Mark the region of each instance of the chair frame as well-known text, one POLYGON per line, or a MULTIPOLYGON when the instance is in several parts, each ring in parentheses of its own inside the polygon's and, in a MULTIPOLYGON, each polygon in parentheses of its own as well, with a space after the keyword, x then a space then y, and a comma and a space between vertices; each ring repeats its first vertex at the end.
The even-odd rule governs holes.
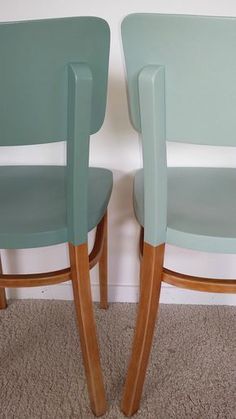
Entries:
POLYGON ((139 250, 141 262, 140 281, 140 299, 138 309, 135 332, 132 349, 132 353, 124 388, 122 403, 121 408, 126 416, 132 416, 139 408, 152 343, 160 297, 161 283, 165 282, 175 286, 191 290, 221 293, 236 293, 236 279, 215 279, 198 277, 186 275, 169 270, 163 267, 165 244, 153 246, 144 241, 144 230, 141 226, 139 250))
MULTIPOLYGON (((165 269, 163 265, 164 259, 165 245, 168 241, 167 236, 167 192, 166 117, 165 66, 154 63, 147 65, 142 63, 131 76, 128 71, 128 87, 131 96, 135 85, 137 89, 137 98, 132 96, 131 103, 131 118, 136 129, 141 133, 142 138, 144 177, 144 228, 141 226, 140 245, 141 264, 140 275, 140 297, 130 361, 124 387, 121 409, 126 416, 132 416, 139 408, 153 337, 158 308, 162 281, 182 288, 200 291, 223 293, 236 293, 236 280, 203 278, 186 275, 165 269), (138 103, 139 113, 135 107, 138 103), (136 84, 132 83, 135 77, 136 84)), ((214 245, 214 236, 209 241, 211 251, 217 250, 214 245)), ((122 32, 125 40, 125 29, 125 25, 122 32)), ((128 51, 126 57, 128 61, 128 51)), ((128 62, 127 67, 130 71, 128 62)))
MULTIPOLYGON (((200 277, 195 276, 187 275, 170 270, 163 267, 162 278, 162 282, 164 282, 174 286, 191 290, 207 292, 224 293, 236 293, 236 280, 232 279, 219 279, 200 277)), ((142 226, 140 232, 139 251, 140 261, 142 262, 143 257, 144 237, 144 230, 142 226)))
POLYGON ((52 272, 22 275, 3 274, 1 266, 0 283, 0 309, 6 309, 7 305, 6 293, 4 287, 10 288, 21 287, 31 287, 45 285, 51 285, 71 280, 72 281, 74 298, 83 357, 90 401, 92 410, 97 417, 104 414, 107 408, 106 403, 104 386, 99 354, 99 349, 96 334, 96 329, 93 311, 90 281, 89 280, 89 272, 98 262, 99 266, 100 300, 100 308, 104 309, 108 309, 107 286, 107 237, 108 233, 107 220, 107 211, 97 227, 94 245, 90 254, 88 254, 87 242, 77 246, 69 243, 70 267, 65 269, 52 272))
MULTIPOLYGON (((37 235, 35 242, 33 234, 29 234, 27 240, 19 234, 13 235, 2 241, 2 248, 31 248, 69 242, 70 267, 62 270, 31 275, 6 275, 0 272, 0 308, 4 309, 7 305, 5 287, 29 287, 55 284, 71 280, 72 284, 79 331, 88 389, 92 409, 95 415, 99 416, 105 413, 107 407, 94 318, 89 274, 89 270, 99 263, 100 297, 100 308, 107 308, 107 215, 104 208, 97 226, 95 241, 92 252, 88 255, 88 232, 94 225, 89 227, 88 212, 88 189, 90 136, 100 129, 104 119, 106 103, 110 36, 109 26, 103 19, 92 17, 74 17, 34 21, 20 22, 0 25, 2 40, 1 53, 6 63, 11 63, 16 51, 17 66, 12 65, 13 71, 20 75, 16 80, 13 91, 14 105, 11 109, 11 119, 17 118, 17 124, 10 124, 3 112, 1 122, 2 140, 0 145, 23 145, 61 141, 67 142, 65 235, 59 230, 52 240, 47 241, 47 234, 37 235), (24 106, 21 105, 21 98, 25 94, 24 85, 34 86, 24 106), (47 112, 42 112, 43 103, 48 103, 54 111, 53 115, 47 112), (28 51, 27 55, 18 53, 19 45, 14 41, 19 38, 22 49, 28 51), (29 67, 30 71, 25 80, 21 77, 24 69, 29 67), (40 113, 39 124, 35 126, 34 118, 40 113), (36 105, 32 106, 33 95, 38 98, 36 105), (99 43, 99 52, 95 46, 96 39, 99 43), (37 46, 32 48, 31 38, 37 46), (47 41, 47 49, 43 48, 47 41), (18 60, 18 55, 23 60, 18 60), (54 87, 51 91, 52 82, 54 87)), ((4 69, 3 74, 3 101, 6 95, 10 102, 10 77, 5 77, 4 69)), ((4 108, 9 113, 8 104, 4 108)))

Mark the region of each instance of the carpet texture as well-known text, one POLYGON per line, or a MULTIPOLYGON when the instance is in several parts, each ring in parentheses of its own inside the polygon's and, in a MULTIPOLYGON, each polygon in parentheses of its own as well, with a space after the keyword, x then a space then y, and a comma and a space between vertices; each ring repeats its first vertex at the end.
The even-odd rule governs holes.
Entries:
MULTIPOLYGON (((236 419, 236 307, 162 305, 160 309, 159 320, 155 335, 154 343, 140 409, 134 418, 171 419, 169 418, 187 419, 236 419)), ((28 300, 10 302, 8 309, 0 311, 0 419, 72 419, 76 418, 87 419, 94 418, 90 411, 73 306, 73 302, 28 300)), ((120 413, 119 403, 133 336, 136 304, 111 304, 108 311, 104 311, 95 306, 95 310, 109 410, 104 418, 118 419, 125 417, 120 413)))

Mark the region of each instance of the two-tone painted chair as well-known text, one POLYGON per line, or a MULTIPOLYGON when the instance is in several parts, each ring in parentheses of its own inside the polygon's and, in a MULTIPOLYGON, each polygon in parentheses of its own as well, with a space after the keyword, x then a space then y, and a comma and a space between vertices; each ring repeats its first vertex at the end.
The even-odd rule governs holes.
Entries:
POLYGON ((142 14, 135 14, 127 17, 122 24, 122 34, 127 73, 130 109, 133 126, 142 135, 143 153, 143 170, 137 171, 134 182, 134 207, 137 219, 141 227, 140 249, 142 258, 140 299, 131 359, 125 384, 122 405, 123 412, 130 417, 139 407, 140 401, 152 340, 162 281, 181 287, 194 290, 231 293, 236 292, 236 281, 194 277, 170 271, 163 267, 165 243, 206 252, 236 253, 236 168, 221 168, 183 167, 167 168, 166 141, 173 141, 220 146, 236 146, 236 56, 235 52, 236 30, 236 18, 205 17, 176 15, 142 14))
POLYGON ((107 208, 112 188, 112 172, 101 168, 89 168, 89 147, 90 135, 98 131, 103 123, 106 101, 109 48, 109 27, 103 19, 89 17, 77 17, 57 19, 0 24, 0 146, 14 146, 40 144, 67 140, 67 166, 22 166, 0 167, 0 249, 18 249, 52 245, 69 242, 70 267, 61 271, 32 275, 0 275, 0 309, 6 308, 6 300, 5 287, 22 287, 54 284, 72 279, 74 297, 87 382, 92 410, 98 416, 106 411, 106 403, 92 303, 89 274, 89 270, 98 262, 100 275, 101 307, 107 308, 107 208), (97 226, 94 248, 89 256, 87 242, 88 232, 97 226))

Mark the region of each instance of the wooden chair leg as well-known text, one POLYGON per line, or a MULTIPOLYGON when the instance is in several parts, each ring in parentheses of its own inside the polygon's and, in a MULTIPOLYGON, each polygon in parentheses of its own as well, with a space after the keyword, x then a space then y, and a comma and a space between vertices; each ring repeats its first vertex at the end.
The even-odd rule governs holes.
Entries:
MULTIPOLYGON (((0 309, 6 309, 7 307, 7 302, 5 288, 0 288, 0 309)), ((0 261, 0 274, 2 274, 2 267, 1 258, 0 261)))
POLYGON ((0 288, 0 311, 1 309, 5 309, 7 308, 7 304, 6 293, 4 288, 0 288))
POLYGON ((164 252, 165 244, 155 247, 145 243, 144 244, 142 265, 141 268, 141 280, 142 282, 140 300, 138 310, 137 320, 131 358, 125 383, 121 409, 126 416, 132 416, 138 410, 140 402, 150 352, 151 348, 155 324, 156 316, 159 304, 159 300, 163 267, 164 252))
POLYGON ((108 307, 108 293, 107 276, 108 262, 107 264, 108 244, 108 233, 107 212, 104 217, 104 226, 103 247, 101 256, 99 262, 99 272, 100 294, 100 308, 105 309, 109 308, 108 307))
POLYGON ((95 320, 94 320, 89 273, 89 266, 88 249, 87 244, 76 246, 69 244, 69 248, 71 268, 72 283, 80 337, 81 345, 89 395, 91 403, 91 407, 93 412, 96 416, 100 416, 106 412, 106 406, 105 393, 99 354, 99 349, 96 334, 95 320))

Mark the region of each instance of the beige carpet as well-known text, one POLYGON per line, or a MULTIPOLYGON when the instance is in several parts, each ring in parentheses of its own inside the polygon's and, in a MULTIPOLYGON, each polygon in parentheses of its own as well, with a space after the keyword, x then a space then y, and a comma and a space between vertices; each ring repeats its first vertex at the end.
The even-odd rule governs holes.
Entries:
MULTIPOLYGON (((236 307, 221 307, 161 305, 159 321, 140 410, 134 418, 170 419, 168 418, 191 419, 236 418, 236 307)), ((28 300, 10 302, 8 309, 0 312, 0 419, 60 419, 79 418, 86 419, 93 418, 89 407, 78 336, 75 323, 73 304, 69 302, 28 300)), ((122 418, 119 408, 122 386, 125 374, 133 332, 136 306, 132 304, 112 304, 107 312, 95 307, 109 409, 104 418, 122 418)))

